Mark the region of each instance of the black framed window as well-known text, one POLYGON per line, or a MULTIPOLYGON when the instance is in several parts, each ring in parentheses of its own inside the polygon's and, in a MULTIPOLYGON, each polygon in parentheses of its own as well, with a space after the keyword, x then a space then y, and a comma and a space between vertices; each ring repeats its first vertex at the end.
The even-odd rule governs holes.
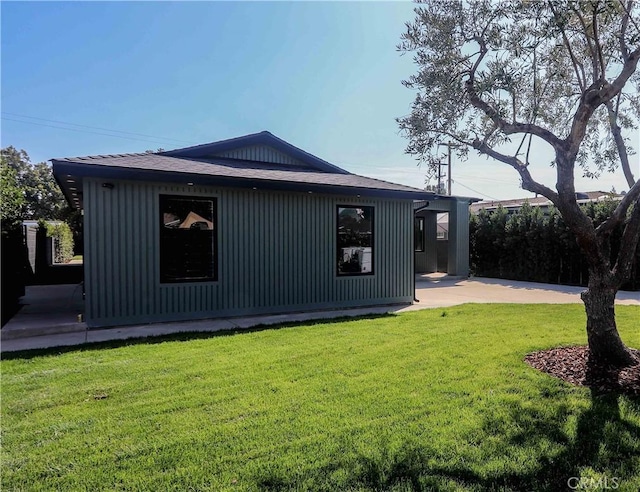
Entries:
POLYGON ((415 252, 425 252, 425 221, 424 217, 415 217, 414 224, 414 248, 415 252))
POLYGON ((216 242, 216 199, 161 195, 160 200, 160 281, 164 283, 175 282, 212 281, 217 279, 216 242))
POLYGON ((348 206, 338 205, 337 210, 337 275, 368 275, 373 274, 374 256, 374 206, 348 206))

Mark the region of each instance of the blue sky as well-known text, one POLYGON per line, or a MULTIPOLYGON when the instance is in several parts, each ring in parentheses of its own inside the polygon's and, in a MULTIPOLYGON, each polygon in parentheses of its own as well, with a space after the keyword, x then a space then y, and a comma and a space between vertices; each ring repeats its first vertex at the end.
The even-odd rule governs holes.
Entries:
MULTIPOLYGON (((56 157, 134 152, 161 147, 168 149, 209 142, 266 130, 309 152, 356 173, 419 187, 424 186, 424 171, 419 169, 414 158, 403 153, 407 142, 399 133, 395 118, 407 114, 414 95, 400 83, 415 71, 411 56, 402 56, 395 50, 406 21, 413 19, 413 5, 408 2, 2 2, 1 145, 26 149, 34 163, 56 157)), ((520 189, 515 171, 481 157, 472 157, 468 162, 454 162, 453 189, 455 194, 503 199, 531 195, 520 189)), ((607 176, 596 182, 578 182, 578 189, 626 189, 623 179, 607 176)), ((539 173, 552 186, 554 173, 545 165, 539 173)), ((540 159, 547 164, 551 156, 540 159)))

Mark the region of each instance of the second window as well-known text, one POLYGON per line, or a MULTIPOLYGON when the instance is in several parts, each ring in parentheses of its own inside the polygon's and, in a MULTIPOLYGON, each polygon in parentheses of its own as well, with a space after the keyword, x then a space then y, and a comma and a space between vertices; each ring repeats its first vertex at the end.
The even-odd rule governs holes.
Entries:
POLYGON ((370 206, 357 207, 353 206, 337 206, 337 275, 354 275, 373 274, 374 260, 373 256, 374 236, 374 208, 370 206))

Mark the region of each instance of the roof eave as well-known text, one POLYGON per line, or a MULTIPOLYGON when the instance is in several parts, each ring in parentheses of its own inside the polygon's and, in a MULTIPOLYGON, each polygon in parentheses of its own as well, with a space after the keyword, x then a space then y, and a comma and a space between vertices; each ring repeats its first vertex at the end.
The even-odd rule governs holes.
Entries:
MULTIPOLYGON (((339 185, 275 180, 198 174, 144 169, 127 169, 105 166, 96 166, 53 159, 54 175, 62 175, 119 180, 130 180, 152 182, 166 182, 205 186, 219 186, 260 190, 302 192, 324 194, 352 195, 358 197, 373 197, 410 200, 425 200, 432 199, 434 193, 405 190, 392 190, 380 188, 369 188, 339 185)), ((56 177, 67 199, 71 204, 69 192, 60 180, 56 177)))

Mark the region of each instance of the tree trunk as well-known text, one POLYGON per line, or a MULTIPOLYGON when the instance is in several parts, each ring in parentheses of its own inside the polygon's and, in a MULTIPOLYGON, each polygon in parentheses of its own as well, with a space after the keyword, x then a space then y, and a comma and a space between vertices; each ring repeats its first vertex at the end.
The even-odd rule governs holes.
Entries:
POLYGON ((587 330, 589 350, 589 362, 600 365, 624 367, 640 363, 626 347, 619 336, 616 324, 614 306, 617 289, 611 280, 607 280, 605 276, 590 268, 589 288, 580 295, 584 303, 587 316, 587 330))

